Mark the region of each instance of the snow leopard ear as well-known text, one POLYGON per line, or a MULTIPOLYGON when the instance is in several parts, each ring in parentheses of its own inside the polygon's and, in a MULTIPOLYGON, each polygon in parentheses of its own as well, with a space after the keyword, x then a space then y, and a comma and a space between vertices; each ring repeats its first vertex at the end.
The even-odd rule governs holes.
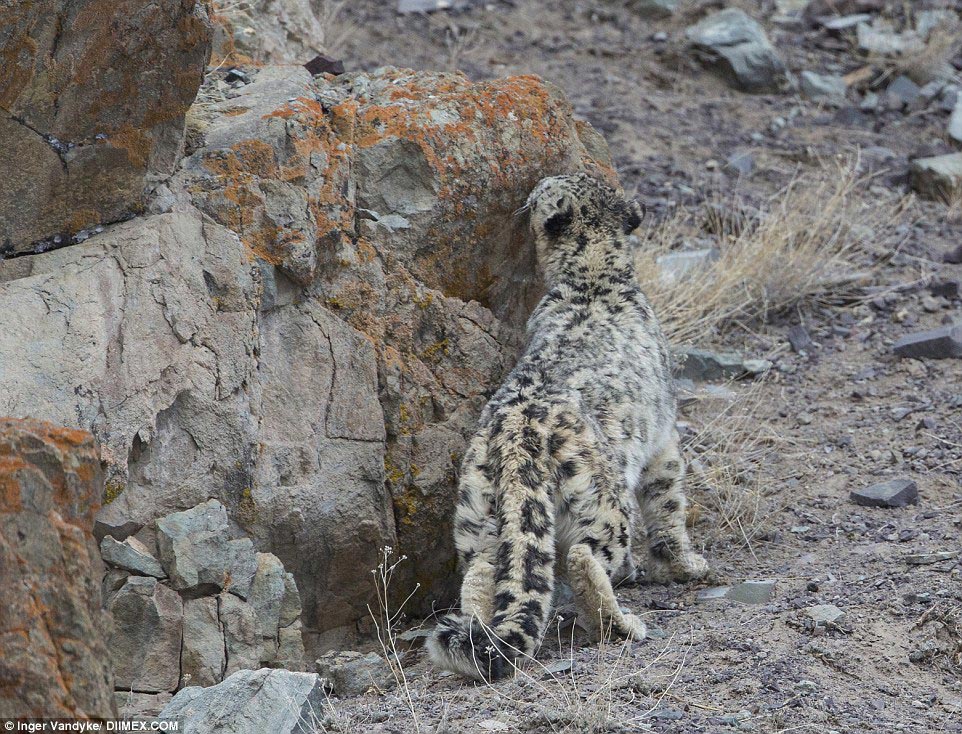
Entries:
POLYGON ((629 234, 635 230, 640 224, 645 214, 644 207, 636 201, 630 200, 626 202, 626 206, 622 216, 622 229, 625 234, 629 234))
POLYGON ((553 237, 558 237, 570 226, 573 221, 574 216, 573 207, 569 204, 553 214, 544 221, 544 228, 546 233, 553 237))

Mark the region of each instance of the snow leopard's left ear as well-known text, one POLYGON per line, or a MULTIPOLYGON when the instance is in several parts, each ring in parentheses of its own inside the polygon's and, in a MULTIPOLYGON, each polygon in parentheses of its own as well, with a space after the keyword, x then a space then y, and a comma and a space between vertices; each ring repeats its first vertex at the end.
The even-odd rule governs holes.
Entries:
POLYGON ((634 200, 627 200, 622 216, 622 229, 625 234, 630 234, 640 225, 645 213, 643 206, 634 200))

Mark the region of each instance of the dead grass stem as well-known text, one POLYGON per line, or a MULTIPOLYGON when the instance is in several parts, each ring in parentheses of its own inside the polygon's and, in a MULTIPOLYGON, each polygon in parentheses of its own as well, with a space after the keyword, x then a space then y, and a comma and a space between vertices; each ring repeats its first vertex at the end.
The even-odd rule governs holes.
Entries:
POLYGON ((697 430, 693 439, 684 445, 689 466, 689 486, 695 490, 690 496, 699 513, 708 512, 717 518, 710 532, 716 540, 732 538, 754 554, 753 544, 770 530, 771 519, 778 508, 765 469, 772 453, 784 447, 785 441, 760 419, 759 412, 762 396, 760 388, 753 388, 748 394, 730 403, 697 430))
POLYGON ((680 215, 646 232, 636 259, 641 285, 656 311, 669 339, 675 343, 703 342, 741 322, 756 322, 811 298, 829 294, 846 283, 856 269, 855 258, 869 239, 879 237, 894 224, 905 205, 887 212, 863 203, 855 193, 863 182, 857 175, 857 160, 809 175, 798 175, 757 214, 739 214, 737 202, 710 207, 707 222, 694 223, 691 216, 680 215), (665 280, 657 263, 658 257, 669 254, 698 225, 718 234, 720 256, 712 266, 688 272, 679 280, 665 280), (720 222, 718 211, 736 213, 720 222))

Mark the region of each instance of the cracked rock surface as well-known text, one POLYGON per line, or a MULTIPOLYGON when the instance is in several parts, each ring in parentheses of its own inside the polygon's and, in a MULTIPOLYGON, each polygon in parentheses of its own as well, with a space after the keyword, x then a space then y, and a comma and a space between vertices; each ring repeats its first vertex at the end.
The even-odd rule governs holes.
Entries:
POLYGON ((0 718, 51 716, 111 718, 117 716, 112 695, 114 685, 106 641, 110 625, 101 608, 100 585, 102 566, 91 528, 104 482, 95 443, 88 432, 60 428, 40 421, 0 418, 0 651, 0 718))
MULTIPOLYGON (((514 360, 525 316, 539 295, 526 223, 514 214, 542 175, 588 169, 613 179, 605 144, 589 126, 575 121, 564 95, 535 76, 472 83, 461 75, 388 69, 316 79, 299 67, 263 67, 221 95, 212 74, 189 155, 148 205, 151 214, 109 227, 76 246, 0 261, 0 414, 33 415, 91 430, 100 442, 106 473, 105 507, 96 517, 95 534, 122 543, 132 535, 157 552, 173 587, 186 599, 216 595, 227 644, 227 674, 249 653, 249 665, 263 662, 264 633, 249 606, 278 593, 277 579, 251 590, 250 567, 225 586, 217 575, 236 566, 237 554, 210 538, 200 545, 221 559, 201 570, 154 521, 211 501, 222 507, 233 543, 252 542, 241 554, 271 553, 301 591, 304 642, 313 655, 369 630, 370 573, 384 545, 410 556, 397 589, 421 586, 407 609, 429 611, 431 600, 450 599, 455 579, 450 527, 457 465, 486 396, 514 360)), ((290 623, 270 641, 272 661, 298 657, 298 637, 290 623)), ((199 670, 210 670, 217 656, 198 655, 199 670)), ((110 579, 112 593, 124 587, 120 576, 110 579)))
POLYGON ((181 154, 185 113, 196 95, 210 51, 212 30, 205 4, 191 0, 138 0, 70 2, 63 0, 45 0, 27 3, 5 3, 0 10, 0 170, 11 173, 0 178, 0 256, 31 253, 87 237, 97 226, 124 219, 142 210, 147 173, 170 174, 181 154))

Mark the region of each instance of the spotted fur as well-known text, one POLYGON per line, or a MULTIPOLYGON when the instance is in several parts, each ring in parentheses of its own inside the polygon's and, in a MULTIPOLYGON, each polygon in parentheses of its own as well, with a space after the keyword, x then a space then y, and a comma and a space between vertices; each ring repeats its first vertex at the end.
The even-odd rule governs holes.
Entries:
POLYGON ((550 613, 556 568, 567 575, 575 595, 580 619, 597 635, 609 629, 625 637, 642 638, 646 631, 641 619, 622 612, 612 590, 611 576, 634 568, 630 548, 630 523, 635 512, 644 520, 648 553, 647 574, 657 581, 703 576, 708 564, 693 551, 685 526, 685 497, 680 483, 685 469, 676 444, 675 406, 668 348, 651 308, 637 284, 628 234, 641 222, 640 208, 606 185, 585 175, 545 178, 533 190, 527 204, 547 291, 528 322, 528 344, 519 362, 485 408, 463 461, 455 521, 455 542, 463 576, 460 613, 442 618, 427 645, 435 664, 476 679, 495 680, 509 673, 519 657, 532 655, 542 639, 550 613))

